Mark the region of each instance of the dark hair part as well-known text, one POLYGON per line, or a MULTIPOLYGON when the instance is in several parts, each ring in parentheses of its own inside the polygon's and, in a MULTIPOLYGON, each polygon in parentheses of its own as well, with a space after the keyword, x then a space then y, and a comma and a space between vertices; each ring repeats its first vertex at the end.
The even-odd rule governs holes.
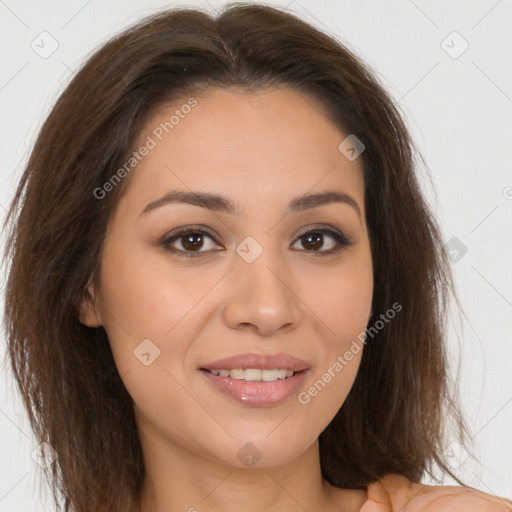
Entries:
POLYGON ((79 305, 87 295, 86 286, 97 277, 107 223, 129 179, 125 179, 100 201, 93 195, 124 164, 152 113, 164 103, 217 88, 240 87, 251 93, 267 87, 290 87, 316 102, 343 133, 356 135, 367 147, 361 155, 365 189, 365 206, 374 270, 374 317, 400 303, 404 309, 365 346, 356 380, 343 406, 319 437, 323 478, 337 487, 361 488, 387 473, 398 473, 415 482, 438 466, 462 485, 443 457, 447 418, 453 419, 460 444, 466 445, 467 428, 450 385, 444 344, 448 298, 455 288, 439 230, 420 191, 415 171, 417 154, 397 107, 367 67, 335 38, 322 33, 295 16, 268 6, 237 3, 228 5, 215 17, 194 9, 172 9, 147 18, 109 41, 90 57, 59 98, 41 130, 12 201, 4 227, 10 227, 4 259, 9 262, 5 309, 8 356, 37 440, 49 443, 59 456, 48 474, 57 507, 59 493, 64 497, 63 510, 80 512, 128 510, 128 503, 137 502, 144 476, 144 465, 130 397, 116 369, 105 330, 83 326, 78 319, 79 305))

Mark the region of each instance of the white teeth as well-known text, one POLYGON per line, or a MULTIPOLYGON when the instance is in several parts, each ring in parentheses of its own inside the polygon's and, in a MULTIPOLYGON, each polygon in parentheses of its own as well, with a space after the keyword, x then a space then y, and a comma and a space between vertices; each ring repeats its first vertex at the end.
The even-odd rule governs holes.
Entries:
MULTIPOLYGON (((279 374, 280 370, 275 369, 273 370, 262 370, 261 373, 261 380, 269 382, 275 381, 279 379, 279 374)), ((283 370, 280 371, 283 372, 283 370)))
POLYGON ((229 376, 234 379, 241 380, 245 378, 245 370, 241 369, 232 369, 231 371, 230 369, 230 374, 229 376))
POLYGON ((288 370, 283 369, 279 369, 278 371, 277 369, 278 377, 279 379, 283 379, 287 377, 288 375, 288 370))
POLYGON ((232 370, 224 369, 217 369, 213 370, 207 370, 214 375, 224 377, 230 377, 237 380, 256 381, 261 381, 272 382, 290 377, 294 375, 294 371, 285 369, 231 369, 232 370))
POLYGON ((260 381, 262 378, 262 370, 260 369, 246 369, 244 373, 245 373, 244 378, 248 381, 260 381))

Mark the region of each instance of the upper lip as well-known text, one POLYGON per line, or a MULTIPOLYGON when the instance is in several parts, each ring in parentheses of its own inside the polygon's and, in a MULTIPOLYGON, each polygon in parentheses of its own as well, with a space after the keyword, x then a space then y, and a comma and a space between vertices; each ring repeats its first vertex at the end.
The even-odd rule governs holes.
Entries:
POLYGON ((261 369, 285 369, 297 372, 308 369, 310 366, 307 361, 299 359, 288 354, 281 353, 275 354, 245 353, 224 358, 202 366, 201 369, 214 370, 226 369, 228 370, 240 368, 261 369))

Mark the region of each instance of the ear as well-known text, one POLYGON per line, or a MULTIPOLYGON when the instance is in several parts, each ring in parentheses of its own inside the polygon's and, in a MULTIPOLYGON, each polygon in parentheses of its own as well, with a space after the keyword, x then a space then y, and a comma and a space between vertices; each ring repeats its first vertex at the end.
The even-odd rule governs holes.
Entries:
POLYGON ((82 300, 80 304, 79 311, 79 319, 80 323, 89 327, 98 327, 102 325, 101 315, 98 308, 96 306, 96 296, 94 288, 92 284, 89 284, 86 289, 82 300))

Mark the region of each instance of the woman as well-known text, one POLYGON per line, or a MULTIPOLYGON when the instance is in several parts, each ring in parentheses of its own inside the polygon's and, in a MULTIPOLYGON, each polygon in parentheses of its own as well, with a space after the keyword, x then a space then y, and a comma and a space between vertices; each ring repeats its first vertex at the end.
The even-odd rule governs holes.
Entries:
POLYGON ((235 3, 214 18, 196 10, 174 9, 146 19, 105 44, 74 77, 44 124, 9 211, 10 230, 5 258, 10 261, 5 310, 9 356, 34 431, 51 461, 48 473, 55 499, 66 511, 243 510, 337 510, 369 512, 447 510, 509 511, 511 502, 462 485, 446 460, 445 424, 456 422, 459 446, 467 445, 467 428, 447 385, 444 328, 447 300, 453 284, 439 231, 422 195, 413 169, 414 147, 395 105, 370 72, 349 50, 299 19, 271 7, 235 3), (437 466, 464 487, 425 486, 419 480, 437 466))

